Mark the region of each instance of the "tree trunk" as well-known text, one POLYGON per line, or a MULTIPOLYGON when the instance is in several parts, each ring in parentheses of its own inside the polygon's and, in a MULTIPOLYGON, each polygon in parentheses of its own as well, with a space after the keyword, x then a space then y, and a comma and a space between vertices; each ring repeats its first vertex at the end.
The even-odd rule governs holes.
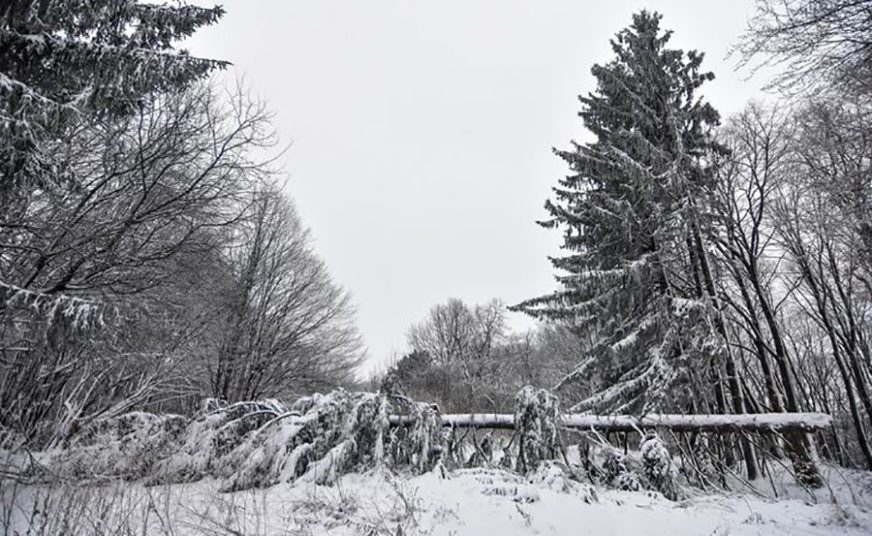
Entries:
MULTIPOLYGON (((725 351, 725 364, 727 375, 727 381, 734 413, 739 414, 746 414, 744 402, 739 383, 739 376, 731 350, 729 337, 723 315, 722 306, 718 298, 710 265, 699 228, 698 228, 695 216, 691 221, 693 237, 693 247, 705 286, 705 292, 713 303, 716 312, 715 321, 715 326, 724 343, 725 351)), ((747 474, 749 480, 755 480, 758 476, 756 456, 753 446, 747 437, 741 436, 740 441, 747 474)))
MULTIPOLYGON (((713 432, 717 433, 738 432, 757 432, 761 433, 776 432, 805 434, 812 431, 829 428, 833 419, 828 415, 820 413, 760 413, 740 415, 731 414, 719 415, 648 414, 643 416, 624 415, 604 416, 581 414, 563 414, 560 421, 560 426, 582 430, 591 429, 609 432, 633 432, 647 428, 665 428, 675 432, 713 432)), ((443 426, 458 427, 504 429, 515 429, 515 419, 513 414, 445 414, 441 416, 443 426)), ((392 425, 401 425, 413 423, 415 418, 394 415, 389 417, 392 425)))

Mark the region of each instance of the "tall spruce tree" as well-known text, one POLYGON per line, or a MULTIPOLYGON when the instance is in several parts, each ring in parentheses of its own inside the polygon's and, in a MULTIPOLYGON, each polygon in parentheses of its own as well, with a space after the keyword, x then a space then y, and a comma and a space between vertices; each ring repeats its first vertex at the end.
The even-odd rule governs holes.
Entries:
POLYGON ((712 311, 703 296, 698 243, 702 220, 695 197, 713 175, 709 165, 713 153, 724 151, 709 134, 719 121, 718 112, 695 93, 713 74, 701 71, 702 53, 667 48, 672 33, 660 29, 660 14, 644 11, 634 15, 632 25, 618 33, 611 43, 615 58, 609 63, 592 67, 598 88, 581 100, 584 125, 597 139, 556 153, 569 163, 572 173, 554 188, 554 198, 545 203, 550 218, 539 225, 564 230, 564 256, 550 259, 559 273, 560 291, 523 302, 513 308, 536 317, 560 321, 595 341, 578 367, 560 383, 565 394, 572 394, 573 385, 592 384, 575 408, 633 412, 675 406, 687 409, 692 399, 682 385, 688 386, 693 360, 712 354, 712 348, 722 343, 706 319, 712 311))

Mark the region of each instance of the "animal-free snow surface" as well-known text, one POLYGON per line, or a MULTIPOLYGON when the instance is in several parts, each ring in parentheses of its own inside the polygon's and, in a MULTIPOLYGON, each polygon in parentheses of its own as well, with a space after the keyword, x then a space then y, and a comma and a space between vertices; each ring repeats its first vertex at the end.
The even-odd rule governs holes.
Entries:
MULTIPOLYGON (((107 485, 48 490, 35 487, 17 489, 11 524, 23 534, 29 525, 42 520, 44 508, 32 518, 32 504, 73 505, 101 515, 99 523, 79 521, 75 534, 94 534, 97 526, 106 533, 199 535, 204 534, 283 535, 314 534, 347 535, 357 534, 498 535, 670 535, 789 535, 872 534, 868 476, 855 472, 848 491, 848 478, 841 487, 833 485, 838 505, 828 501, 829 491, 822 493, 820 504, 796 498, 773 500, 751 494, 703 495, 674 503, 652 493, 603 490, 566 480, 544 478, 534 482, 496 469, 471 469, 452 472, 446 479, 439 471, 409 478, 378 471, 342 476, 333 487, 300 482, 234 493, 217 493, 218 483, 212 481, 147 488, 137 484, 115 482, 107 485)), ((12 504, 9 488, 5 489, 4 505, 12 504)))

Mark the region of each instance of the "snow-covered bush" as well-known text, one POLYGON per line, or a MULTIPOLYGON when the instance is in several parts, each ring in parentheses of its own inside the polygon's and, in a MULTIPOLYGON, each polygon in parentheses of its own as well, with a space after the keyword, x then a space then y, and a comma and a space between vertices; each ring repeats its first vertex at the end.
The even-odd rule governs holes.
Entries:
POLYGON ((580 496, 587 503, 597 502, 597 495, 595 489, 591 485, 579 482, 576 475, 564 464, 551 460, 547 460, 539 463, 536 469, 527 475, 527 483, 541 488, 545 488, 562 493, 572 494, 580 496))
POLYGON ((660 492, 668 499, 675 500, 680 497, 680 489, 677 482, 677 471, 669 453, 659 436, 653 432, 648 432, 643 436, 637 457, 629 457, 619 450, 610 446, 605 446, 601 470, 603 483, 615 489, 626 491, 637 491, 643 488, 660 492))
POLYGON ((476 467, 492 463, 493 457, 493 436, 488 432, 481 440, 474 444, 474 450, 472 454, 466 462, 466 467, 476 467))
POLYGON ((650 488, 660 492, 667 498, 671 500, 677 500, 680 495, 680 490, 676 480, 676 469, 673 463, 672 458, 662 441, 656 433, 650 432, 645 435, 640 445, 640 452, 643 466, 642 468, 643 474, 650 488))
POLYGON ((437 463, 441 461, 445 451, 447 437, 442 425, 441 416, 437 407, 431 404, 414 402, 407 398, 393 395, 389 397, 391 413, 407 419, 409 423, 403 426, 393 427, 390 431, 388 452, 390 465, 397 466, 409 466, 420 472, 428 471, 437 463))
POLYGON ((705 488, 715 482, 718 477, 714 457, 713 457, 708 434, 704 433, 697 433, 693 440, 691 455, 685 463, 683 463, 682 470, 689 482, 705 488))
POLYGON ((444 440, 441 417, 436 406, 416 403, 402 396, 365 393, 349 393, 341 389, 325 395, 317 394, 299 399, 288 408, 274 400, 227 404, 209 399, 193 418, 136 412, 94 421, 82 428, 60 447, 46 454, 42 459, 50 472, 63 476, 145 478, 145 484, 189 482, 208 476, 224 479, 224 490, 238 490, 307 478, 320 484, 331 483, 341 474, 388 464, 394 468, 406 468, 416 472, 428 471, 441 462, 444 440), (388 416, 398 420, 392 426, 388 416))
POLYGON ((558 398, 545 389, 537 390, 527 385, 516 395, 515 426, 518 442, 518 452, 516 470, 522 473, 535 469, 542 460, 555 459, 559 449, 559 437, 558 430, 560 415, 558 398))
POLYGON ((317 395, 298 401, 288 413, 277 417, 250 435, 228 456, 223 464, 226 481, 223 490, 230 491, 259 487, 306 478, 320 484, 330 484, 341 474, 384 464, 388 456, 393 467, 406 466, 418 471, 428 470, 438 458, 441 423, 437 409, 424 404, 415 404, 401 397, 364 393, 348 393, 341 389, 326 395, 317 395), (389 414, 409 417, 408 422, 390 429, 389 414), (304 414, 292 410, 305 410, 304 414))
MULTIPOLYGON (((300 400, 291 407, 295 410, 304 410, 303 415, 298 411, 292 411, 277 417, 247 437, 229 456, 223 468, 224 475, 227 479, 223 490, 231 491, 270 485, 294 480, 308 471, 311 462, 323 460, 329 454, 331 464, 344 462, 348 447, 342 433, 350 430, 352 423, 345 424, 345 418, 360 401, 343 390, 338 390, 326 395, 317 394, 300 400)), ((360 395, 368 399, 376 395, 360 395)), ((322 480, 328 476, 321 474, 322 480)))
POLYGON ((605 450, 602 471, 605 483, 613 488, 626 491, 638 491, 641 487, 637 474, 628 467, 627 459, 621 451, 610 447, 605 450))
POLYGON ((105 477, 141 478, 149 474, 157 463, 171 455, 178 449, 187 419, 178 415, 159 415, 141 412, 133 412, 113 417, 94 420, 82 427, 61 446, 47 453, 43 463, 52 472, 59 476, 84 478, 105 477))
POLYGON ((188 424, 183 435, 180 448, 170 456, 158 462, 148 483, 155 484, 190 482, 198 480, 208 475, 215 475, 223 458, 244 441, 249 434, 271 420, 288 411, 279 401, 269 400, 228 404, 214 399, 206 399, 202 405, 201 409, 188 424))

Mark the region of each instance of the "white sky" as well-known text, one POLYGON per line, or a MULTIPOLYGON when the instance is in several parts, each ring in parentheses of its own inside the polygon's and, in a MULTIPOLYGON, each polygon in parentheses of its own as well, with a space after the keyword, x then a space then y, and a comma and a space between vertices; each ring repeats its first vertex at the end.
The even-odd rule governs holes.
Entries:
MULTIPOLYGON (((644 7, 663 13, 663 27, 675 30, 672 45, 706 52, 704 67, 718 76, 704 92, 724 117, 740 110, 766 80, 739 75, 725 58, 753 11, 753 0, 708 1, 521 1, 517 0, 359 1, 224 0, 227 15, 215 26, 201 31, 185 45, 196 55, 230 60, 235 66, 228 76, 244 76, 249 87, 276 112, 274 124, 282 139, 293 144, 286 158, 289 186, 305 224, 312 228, 317 252, 326 260, 336 281, 354 294, 360 328, 369 348, 369 369, 378 369, 404 352, 406 327, 422 318, 431 306, 454 296, 475 303, 498 297, 509 304, 553 290, 552 270, 546 256, 558 252, 559 232, 539 228, 533 221, 545 217, 543 203, 556 181, 568 172, 563 162, 551 153, 551 147, 568 148, 570 139, 583 138, 577 95, 594 89, 590 66, 612 59, 608 40, 631 21, 631 13, 644 7)), ((533 325, 520 315, 511 315, 515 329, 533 325)))

